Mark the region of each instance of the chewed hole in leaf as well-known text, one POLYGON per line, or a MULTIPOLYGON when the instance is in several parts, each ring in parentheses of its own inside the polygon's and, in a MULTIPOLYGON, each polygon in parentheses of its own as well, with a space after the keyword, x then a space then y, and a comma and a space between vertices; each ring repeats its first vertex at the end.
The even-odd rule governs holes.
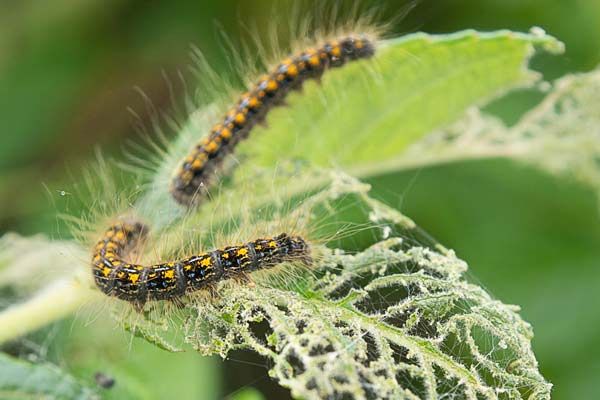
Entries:
MULTIPOLYGON (((204 354, 219 354, 224 357, 233 349, 251 349, 267 358, 271 364, 270 375, 296 396, 306 398, 423 398, 450 394, 458 398, 495 398, 498 389, 518 398, 526 389, 548 394, 549 387, 539 374, 529 343, 529 328, 511 308, 491 299, 486 292, 464 280, 465 264, 448 251, 436 251, 427 243, 420 247, 414 239, 411 244, 392 235, 389 239, 378 242, 362 251, 351 254, 323 248, 314 273, 303 277, 304 288, 298 292, 260 280, 255 287, 223 285, 221 296, 212 303, 195 304, 186 327, 189 342, 204 354), (516 357, 522 362, 522 368, 513 368, 516 357), (226 319, 214 319, 213 315, 229 315, 226 319)), ((372 207, 374 201, 368 198, 361 206, 372 207)))

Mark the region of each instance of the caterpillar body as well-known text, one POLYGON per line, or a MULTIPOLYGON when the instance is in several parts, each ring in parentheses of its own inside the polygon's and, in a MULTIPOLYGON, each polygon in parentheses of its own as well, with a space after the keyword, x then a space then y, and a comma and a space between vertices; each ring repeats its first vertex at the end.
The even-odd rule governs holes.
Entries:
MULTIPOLYGON (((244 277, 246 273, 275 266, 287 261, 308 264, 312 262, 310 247, 302 237, 283 233, 277 236, 257 239, 238 246, 230 246, 178 260, 150 265, 143 265, 129 262, 128 257, 144 239, 148 232, 148 227, 138 222, 118 222, 109 227, 95 246, 92 255, 92 267, 95 283, 103 293, 129 302, 138 310, 142 310, 147 301, 158 300, 177 301, 186 294, 206 288, 223 279, 244 277)), ((290 91, 299 89, 306 79, 318 79, 328 68, 339 67, 350 61, 371 57, 375 50, 374 42, 365 35, 350 35, 337 40, 329 41, 317 48, 309 48, 292 57, 285 59, 267 75, 262 76, 252 88, 240 98, 219 123, 213 126, 209 135, 195 146, 179 167, 171 183, 170 191, 175 200, 185 206, 197 205, 199 189, 208 187, 215 172, 228 154, 232 153, 238 143, 247 137, 254 126, 263 121, 271 108, 283 103, 285 97, 290 91)))
POLYGON ((285 59, 267 75, 263 75, 249 92, 243 94, 234 107, 229 110, 221 122, 213 126, 209 135, 195 146, 179 167, 171 183, 170 191, 175 200, 182 205, 191 206, 198 202, 201 188, 209 186, 212 177, 227 155, 231 153, 237 144, 248 136, 254 126, 263 121, 272 107, 283 103, 284 97, 292 90, 299 89, 306 79, 318 79, 327 68, 343 66, 348 61, 372 57, 375 50, 374 42, 364 35, 344 37, 338 40, 329 41, 319 48, 310 48, 295 56, 285 59))
POLYGON ((285 233, 269 238, 262 238, 236 246, 231 246, 196 255, 180 260, 145 266, 126 261, 127 255, 147 234, 147 227, 140 223, 119 222, 111 226, 95 246, 92 260, 95 283, 103 293, 131 302, 140 311, 148 300, 175 300, 188 293, 202 289, 220 280, 244 276, 245 273, 274 266, 287 261, 295 261, 307 264, 311 262, 310 249, 305 240, 298 236, 291 236, 285 233))

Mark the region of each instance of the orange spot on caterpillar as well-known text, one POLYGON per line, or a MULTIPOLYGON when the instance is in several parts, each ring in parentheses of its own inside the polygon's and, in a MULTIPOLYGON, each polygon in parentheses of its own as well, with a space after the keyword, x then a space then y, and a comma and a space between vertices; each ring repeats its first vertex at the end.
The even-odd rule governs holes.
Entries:
POLYGON ((214 141, 210 141, 205 147, 205 149, 210 155, 210 153, 214 153, 216 152, 218 148, 218 144, 214 141))
POLYGON ((232 133, 231 130, 227 129, 228 128, 223 128, 219 133, 222 138, 225 139, 229 139, 232 137, 232 133))
POLYGON ((202 266, 207 267, 211 266, 212 262, 211 262, 210 258, 206 258, 202 260, 200 264, 202 266))
POLYGON ((252 109, 256 108, 260 106, 260 102, 257 97, 250 97, 248 101, 248 107, 252 108, 252 109))
POLYGON ((260 77, 254 85, 245 93, 241 95, 236 105, 227 112, 223 119, 212 127, 210 134, 195 147, 191 162, 188 156, 174 175, 170 189, 172 195, 177 202, 186 206, 196 205, 200 198, 199 188, 207 188, 213 175, 219 168, 227 155, 233 152, 238 143, 247 137, 255 125, 263 122, 270 110, 275 106, 285 104, 284 98, 290 91, 300 89, 306 79, 318 79, 329 68, 340 67, 349 61, 371 57, 375 50, 375 42, 362 35, 351 35, 324 43, 321 47, 311 48, 285 59, 268 73, 260 77), (201 155, 205 156, 205 161, 193 164, 201 155), (191 170, 184 166, 192 164, 191 170))
POLYGON ((246 118, 244 114, 242 113, 237 113, 234 118, 235 123, 238 125, 243 125, 246 120, 246 118))
POLYGON ((274 92, 278 89, 279 86, 275 79, 269 79, 266 84, 265 87, 265 89, 267 93, 274 92))
POLYGON ((196 170, 202 168, 203 164, 203 162, 199 159, 195 159, 191 164, 192 168, 196 170))
POLYGON ((164 278, 169 279, 174 279, 175 277, 175 271, 173 270, 169 270, 164 272, 164 278))
POLYGON ((288 66, 288 68, 286 74, 289 77, 293 78, 297 76, 299 71, 297 66, 292 64, 293 65, 288 66))

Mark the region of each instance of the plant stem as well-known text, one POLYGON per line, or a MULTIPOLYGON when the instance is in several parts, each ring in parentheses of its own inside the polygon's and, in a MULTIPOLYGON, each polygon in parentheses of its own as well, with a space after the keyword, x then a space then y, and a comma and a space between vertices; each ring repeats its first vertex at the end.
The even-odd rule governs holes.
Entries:
POLYGON ((12 306, 0 313, 0 344, 35 330, 52 322, 70 315, 95 297, 95 293, 72 278, 67 280, 61 280, 45 288, 36 295, 22 303, 12 306))

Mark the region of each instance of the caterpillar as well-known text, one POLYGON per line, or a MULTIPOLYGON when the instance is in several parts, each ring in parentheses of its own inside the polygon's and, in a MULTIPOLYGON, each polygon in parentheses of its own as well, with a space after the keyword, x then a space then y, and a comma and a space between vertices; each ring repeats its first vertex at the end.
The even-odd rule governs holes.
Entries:
POLYGON ((295 261, 307 264, 311 263, 310 248, 303 238, 283 233, 274 237, 257 239, 238 246, 231 246, 195 255, 181 260, 145 266, 126 261, 127 254, 146 237, 148 230, 147 226, 139 222, 120 222, 112 225, 95 246, 92 259, 94 280, 99 289, 104 293, 132 303, 137 310, 142 310, 148 300, 175 300, 188 293, 202 289, 218 281, 229 278, 244 277, 245 273, 274 266, 287 261, 295 261))
MULTIPOLYGON (((146 302, 152 300, 177 300, 186 294, 209 287, 220 280, 244 276, 248 272, 268 268, 287 261, 295 261, 307 264, 311 263, 310 247, 302 237, 282 234, 191 256, 180 260, 144 266, 126 261, 128 256, 145 238, 149 230, 147 226, 139 222, 118 222, 109 227, 95 246, 92 256, 92 266, 95 283, 103 293, 129 302, 138 310, 142 310, 146 302)), ((240 141, 247 137, 254 126, 263 121, 272 107, 283 103, 285 96, 292 90, 300 89, 305 79, 319 79, 327 68, 343 66, 348 61, 371 57, 375 52, 374 42, 365 35, 354 35, 327 42, 319 48, 311 48, 284 60, 267 75, 263 75, 249 92, 243 94, 236 104, 225 116, 221 122, 213 126, 209 135, 201 142, 196 145, 180 166, 171 183, 170 191, 175 200, 185 206, 196 205, 199 188, 209 186, 211 176, 240 141)))
POLYGON ((326 69, 333 67, 340 67, 349 61, 371 57, 375 50, 374 42, 365 35, 354 35, 327 42, 319 48, 310 48, 294 56, 285 59, 268 74, 261 76, 256 84, 247 92, 242 95, 235 105, 226 114, 220 123, 215 124, 207 137, 196 145, 180 165, 171 183, 170 191, 174 199, 179 203, 186 206, 197 205, 201 188, 208 186, 213 175, 218 169, 227 155, 231 153, 237 144, 248 136, 253 127, 258 123, 263 122, 272 107, 283 103, 285 96, 292 90, 300 89, 305 79, 319 79, 326 69))

